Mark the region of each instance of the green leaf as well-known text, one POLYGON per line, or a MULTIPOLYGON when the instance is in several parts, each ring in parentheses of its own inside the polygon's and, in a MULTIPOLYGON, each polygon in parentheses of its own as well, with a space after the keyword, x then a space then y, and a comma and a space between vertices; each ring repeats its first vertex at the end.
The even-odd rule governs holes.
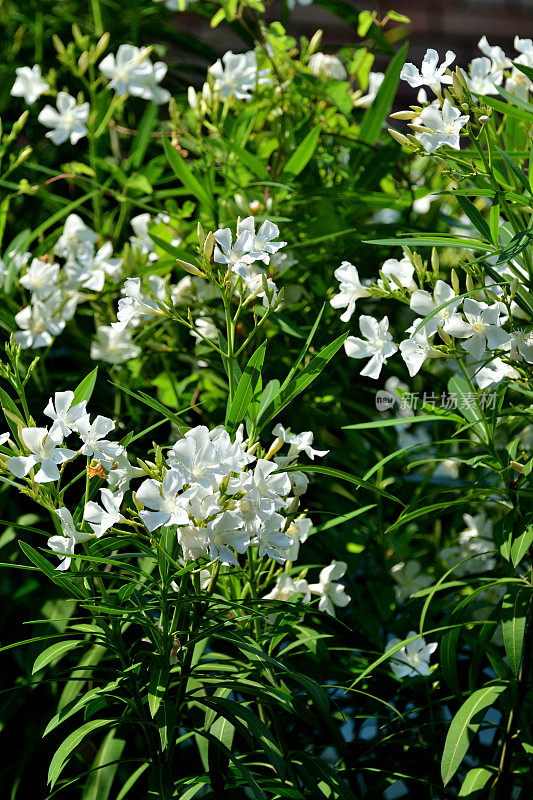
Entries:
POLYGON ((456 408, 472 426, 478 437, 481 441, 485 441, 485 434, 481 420, 483 415, 479 406, 477 392, 473 391, 466 380, 459 376, 453 376, 448 383, 448 389, 450 396, 454 398, 456 402, 456 408))
POLYGON ((73 596, 79 599, 85 599, 87 595, 74 581, 63 573, 58 571, 53 568, 49 561, 24 541, 19 541, 19 546, 29 560, 41 571, 56 584, 73 596))
POLYGON ((258 179, 268 181, 271 177, 266 167, 258 157, 233 142, 228 142, 228 146, 233 150, 240 160, 258 179))
POLYGON ((245 416, 248 410, 250 403, 255 396, 258 389, 261 378, 261 373, 267 344, 265 340, 257 349, 251 357, 243 372, 239 382, 234 396, 226 416, 226 426, 230 432, 234 431, 245 416))
POLYGON ((194 175, 182 157, 180 156, 166 136, 163 139, 163 148, 168 161, 174 172, 181 182, 200 203, 208 207, 212 207, 212 202, 211 198, 204 187, 194 175))
POLYGON ((283 389, 287 386, 295 373, 299 365, 305 356, 310 346, 323 315, 326 304, 324 303, 311 330, 299 355, 293 365, 281 387, 283 389))
POLYGON ((349 333, 345 333, 321 350, 298 375, 291 380, 284 388, 280 389, 279 395, 275 396, 272 401, 268 406, 264 407, 259 416, 259 422, 262 429, 286 406, 290 403, 320 374, 331 359, 343 345, 349 333))
POLYGON ((495 264, 494 267, 512 260, 530 246, 533 239, 533 230, 528 229, 526 230, 520 231, 514 235, 505 249, 501 251, 495 264))
POLYGON ((58 660, 66 653, 82 644, 87 644, 82 640, 65 640, 67 641, 57 642, 46 649, 37 656, 32 668, 32 675, 53 661, 58 660))
POLYGON ((115 738, 116 729, 112 728, 104 739, 100 748, 95 758, 86 782, 81 800, 108 800, 111 790, 115 774, 119 766, 119 762, 126 744, 125 740, 115 738))
POLYGON ((115 800, 123 800, 127 795, 130 790, 145 771, 149 768, 150 764, 148 762, 141 765, 126 781, 117 796, 115 800))
POLYGON ((140 168, 145 154, 150 142, 150 135, 156 126, 159 110, 158 106, 151 101, 146 108, 137 129, 137 134, 134 138, 130 155, 128 161, 129 166, 136 170, 140 168))
POLYGON ((167 664, 154 663, 150 670, 150 677, 148 689, 148 704, 152 719, 156 714, 164 697, 168 681, 169 668, 167 664))
POLYGON ((494 541, 502 557, 509 561, 511 557, 513 526, 513 514, 506 514, 495 524, 493 532, 494 541))
MULTIPOLYGON (((466 215, 480 234, 489 242, 493 241, 490 228, 481 213, 468 197, 462 196, 457 196, 456 198, 458 203, 466 215)), ((497 240, 492 243, 499 245, 497 240)))
POLYGON ((385 119, 389 112, 398 88, 400 73, 406 58, 408 46, 406 42, 392 59, 386 71, 384 80, 374 100, 363 116, 359 133, 359 141, 372 146, 376 143, 382 130, 385 119))
POLYGON ((97 719, 89 721, 73 732, 65 739, 56 751, 51 762, 48 774, 48 781, 53 788, 67 762, 70 755, 79 745, 88 734, 97 729, 107 725, 111 725, 114 721, 110 719, 97 719))
POLYGON ((501 616, 504 644, 510 667, 518 677, 522 655, 527 615, 531 597, 531 589, 514 585, 510 585, 503 600, 501 616))
POLYGON ((84 401, 89 402, 90 399, 93 393, 97 378, 98 372, 98 367, 97 367, 89 373, 79 384, 75 390, 74 393, 73 405, 84 401))
POLYGON ((320 133, 320 125, 313 128, 306 136, 289 159, 283 170, 282 178, 288 175, 295 176, 299 175, 307 165, 312 157, 317 146, 320 133))
POLYGON ((441 764, 441 771, 442 779, 445 785, 449 782, 459 767, 468 750, 471 740, 475 736, 487 709, 493 705, 507 688, 507 684, 495 683, 474 692, 463 704, 451 722, 446 739, 441 764))
POLYGON ((523 171, 509 155, 504 151, 498 147, 496 148, 505 161, 507 165, 511 171, 530 195, 533 194, 527 177, 523 171))
POLYGON ((287 472, 295 471, 325 474, 356 485, 361 488, 366 489, 399 504, 403 505, 402 501, 371 483, 345 472, 332 468, 323 466, 305 465, 299 464, 293 467, 287 467, 283 470, 287 472))
POLYGON ((460 789, 458 797, 470 798, 470 800, 482 800, 481 796, 477 793, 485 787, 488 781, 494 774, 492 771, 484 767, 477 767, 470 770, 467 774, 460 789))
POLYGON ((513 542, 511 548, 511 558, 513 566, 517 567, 521 560, 525 556, 533 542, 533 521, 531 521, 531 515, 528 515, 524 523, 524 530, 516 538, 513 542))

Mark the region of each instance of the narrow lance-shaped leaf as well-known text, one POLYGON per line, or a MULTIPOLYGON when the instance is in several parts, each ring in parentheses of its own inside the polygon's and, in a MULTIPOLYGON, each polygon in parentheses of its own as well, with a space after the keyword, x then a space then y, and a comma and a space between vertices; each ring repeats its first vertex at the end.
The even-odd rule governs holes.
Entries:
POLYGON ((34 674, 38 671, 46 666, 53 661, 58 660, 69 651, 85 643, 81 640, 69 640, 57 642, 44 650, 37 657, 32 668, 32 674, 34 674))
POLYGON ((284 168, 283 172, 283 176, 287 175, 296 176, 300 174, 310 161, 318 143, 320 132, 320 126, 315 126, 306 136, 289 159, 284 168))
POLYGON ((445 785, 449 782, 457 770, 467 752, 471 742, 479 727, 487 709, 495 703, 506 689, 508 684, 496 683, 475 691, 463 704, 451 722, 446 739, 441 764, 441 771, 442 779, 445 785))
POLYGON ((531 599, 531 588, 511 585, 503 600, 501 616, 503 636, 506 654, 514 674, 518 677, 522 656, 525 630, 528 610, 531 599))
POLYGON ((232 401, 228 409, 226 419, 226 425, 229 430, 235 430, 247 412, 251 401, 255 394, 260 379, 267 343, 263 342, 252 355, 242 374, 232 401))
POLYGON ((113 720, 107 719, 97 719, 89 721, 73 732, 65 739, 56 751, 51 762, 48 774, 48 781, 53 788, 67 762, 70 755, 79 745, 88 734, 97 729, 112 724, 113 720))

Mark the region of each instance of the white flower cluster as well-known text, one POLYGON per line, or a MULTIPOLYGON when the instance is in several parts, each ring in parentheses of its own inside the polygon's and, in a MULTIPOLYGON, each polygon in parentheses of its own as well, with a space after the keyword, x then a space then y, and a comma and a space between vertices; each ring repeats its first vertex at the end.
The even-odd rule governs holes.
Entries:
POLYGON ((255 220, 252 215, 238 222, 235 243, 230 228, 219 229, 214 235, 216 243, 213 257, 215 262, 224 265, 237 276, 241 278, 246 289, 246 299, 250 300, 257 297, 262 297, 265 305, 273 304, 277 295, 277 288, 275 284, 268 276, 263 265, 269 265, 272 257, 287 243, 276 241, 280 235, 278 227, 268 220, 264 221, 256 233, 255 228, 255 220))
POLYGON ((116 54, 108 54, 101 62, 99 66, 100 71, 109 79, 109 87, 113 89, 120 98, 128 94, 145 99, 159 105, 168 102, 170 98, 170 93, 159 86, 167 71, 167 65, 160 61, 152 63, 149 57, 152 48, 145 47, 139 48, 129 44, 121 44, 118 49, 116 54))
MULTIPOLYGON (((167 65, 160 61, 152 63, 149 57, 152 48, 140 48, 127 44, 119 45, 116 55, 108 54, 100 63, 99 68, 103 75, 109 79, 109 85, 120 98, 128 94, 159 104, 168 103, 171 93, 159 86, 167 71, 167 65)), ((64 91, 59 91, 56 100, 56 108, 48 104, 39 112, 38 119, 45 127, 50 129, 45 135, 56 145, 62 144, 68 140, 74 145, 87 134, 87 124, 89 119, 90 107, 88 102, 77 102, 75 97, 64 91)), ((16 68, 16 79, 11 89, 11 96, 22 97, 28 105, 33 105, 41 95, 51 91, 48 82, 42 78, 40 65, 16 68)))
MULTIPOLYGON (((298 559, 300 546, 307 538, 313 525, 310 519, 298 513, 299 499, 307 490, 308 480, 301 471, 284 472, 303 452, 312 459, 327 453, 312 448, 312 432, 295 434, 278 423, 273 432, 275 439, 265 459, 250 453, 241 428, 233 441, 222 426, 211 430, 204 426, 193 427, 169 449, 164 463, 158 467, 143 462, 143 468, 132 465, 125 447, 106 438, 116 428, 113 419, 99 415, 91 420, 85 401, 75 404, 73 391, 55 392, 43 412, 53 421, 50 427, 28 427, 21 430, 22 452, 7 458, 2 453, 2 466, 17 478, 45 485, 60 481, 65 465, 77 457, 86 457, 88 474, 104 478, 109 486, 100 489, 100 503, 91 500, 85 503, 81 528, 90 527, 90 531, 78 529, 67 507, 56 508, 63 534, 49 538, 48 546, 62 558, 58 570, 68 570, 77 544, 100 537, 120 523, 133 524, 139 519, 150 534, 163 527, 174 527, 184 562, 205 558, 210 561, 218 560, 225 565, 238 566, 238 556, 254 546, 260 558, 265 556, 281 564, 291 564, 298 559), (123 501, 133 479, 145 478, 133 494, 137 513, 128 508, 123 501), (74 435, 80 440, 75 449, 66 448, 65 440, 74 435), (275 455, 287 445, 286 455, 275 455)), ((310 584, 303 578, 292 579, 288 573, 283 573, 266 599, 293 599, 300 594, 307 603, 312 593, 320 596, 319 609, 334 615, 334 606, 347 606, 349 598, 339 580, 347 570, 344 562, 334 562, 321 571, 318 584, 310 584)), ((9 433, 0 436, 0 447, 10 440, 9 433)))
MULTIPOLYGON (((407 62, 402 69, 400 77, 415 88, 428 86, 436 96, 436 100, 424 107, 420 113, 400 112, 392 116, 401 119, 412 119, 411 126, 416 137, 428 153, 434 152, 445 144, 459 151, 461 130, 469 122, 469 116, 453 106, 448 98, 443 99, 442 86, 452 84, 453 79, 449 69, 456 56, 452 51, 447 51, 444 61, 439 65, 439 54, 433 49, 428 49, 420 67, 407 62)), ((515 37, 514 46, 519 54, 516 58, 510 60, 499 46, 491 46, 484 35, 477 44, 484 56, 473 59, 467 72, 460 68, 459 73, 472 96, 498 94, 497 87, 505 83, 505 89, 527 103, 533 87, 531 79, 520 70, 520 65, 533 68, 533 40, 515 37)), ((427 102, 426 90, 421 88, 418 97, 419 103, 427 102)))
POLYGON ((19 284, 30 293, 30 303, 14 316, 20 330, 15 333, 15 340, 24 348, 39 348, 47 346, 62 332, 67 321, 72 318, 84 292, 98 292, 102 290, 107 276, 116 279, 120 274, 123 259, 112 258, 112 244, 107 242, 97 250, 97 234, 86 225, 78 215, 72 214, 66 219, 63 231, 54 248, 54 255, 64 260, 62 267, 51 258, 33 258, 28 266, 28 259, 18 259, 18 265, 23 274, 19 278, 19 284))
POLYGON ((231 97, 248 101, 252 98, 253 93, 258 85, 266 85, 271 83, 270 73, 269 69, 258 70, 256 53, 252 50, 241 54, 235 54, 230 51, 226 52, 222 59, 218 59, 207 71, 214 77, 214 93, 224 99, 231 97))
MULTIPOLYGON (((415 268, 410 258, 406 256, 400 260, 390 259, 383 264, 382 272, 392 289, 408 293, 410 309, 418 315, 407 332, 411 335, 397 346, 393 341, 387 316, 380 321, 370 316, 363 315, 358 319, 362 337, 349 336, 344 344, 348 357, 370 359, 360 374, 377 379, 387 359, 399 350, 411 376, 417 375, 427 357, 445 357, 445 353, 434 346, 433 337, 439 333, 443 342, 449 344, 454 339, 458 347, 465 352, 467 366, 473 368, 475 380, 482 390, 509 377, 517 377, 517 372, 508 361, 525 361, 533 364, 533 333, 521 330, 507 331, 502 327, 509 319, 505 303, 493 300, 489 303, 469 297, 465 299, 458 297, 452 286, 441 280, 437 280, 432 294, 415 286, 415 268)), ((361 284, 356 266, 345 261, 335 272, 341 291, 331 299, 333 308, 347 308, 340 319, 349 321, 354 312, 357 299, 370 297, 372 290, 384 289, 383 279, 375 283, 361 284)), ((493 295, 496 287, 487 285, 493 295)), ((484 291, 480 288, 479 295, 484 297, 484 291)))

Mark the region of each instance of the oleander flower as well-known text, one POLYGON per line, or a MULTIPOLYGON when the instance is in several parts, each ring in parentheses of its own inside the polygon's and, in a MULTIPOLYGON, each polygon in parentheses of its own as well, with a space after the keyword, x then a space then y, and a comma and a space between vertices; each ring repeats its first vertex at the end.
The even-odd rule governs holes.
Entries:
POLYGON ((412 63, 405 63, 400 74, 400 78, 408 82, 411 87, 416 88, 423 86, 429 86, 436 94, 440 94, 442 84, 452 84, 452 76, 444 74, 451 63, 452 64, 457 56, 451 51, 447 51, 443 63, 439 66, 439 56, 436 50, 430 48, 426 52, 420 69, 412 63))
POLYGON ((21 432, 21 439, 31 455, 10 457, 7 462, 7 469, 19 478, 24 477, 39 464, 40 466, 33 479, 37 483, 43 483, 54 482, 60 478, 59 466, 76 457, 77 453, 75 451, 60 447, 63 441, 63 433, 60 425, 53 424, 51 429, 36 427, 23 428, 21 432))
POLYGON ((121 328, 115 328, 112 326, 99 326, 96 331, 96 336, 91 345, 90 355, 93 360, 99 360, 114 364, 121 364, 137 357, 141 352, 141 348, 133 343, 131 330, 121 328))
POLYGON ((379 322, 371 316, 363 315, 359 319, 360 330, 365 339, 349 336, 344 343, 346 354, 351 358, 369 358, 367 365, 362 369, 360 374, 374 379, 378 378, 384 365, 389 357, 395 353, 398 349, 388 329, 389 322, 386 316, 379 322))
POLYGON ((500 307, 497 302, 490 306, 485 303, 476 301, 470 298, 465 298, 463 306, 465 319, 458 313, 453 314, 447 318, 444 328, 446 332, 457 338, 462 339, 461 346, 478 362, 483 356, 487 348, 491 350, 500 349, 510 341, 510 336, 500 325, 500 307))
POLYGON ((80 531, 76 529, 70 511, 63 506, 55 511, 60 520, 63 534, 51 537, 47 540, 47 545, 61 560, 56 570, 61 571, 66 571, 70 566, 72 558, 75 554, 75 546, 88 540, 93 538, 93 534, 80 531))
POLYGON ((269 76, 270 71, 266 69, 258 71, 256 53, 252 51, 236 55, 229 50, 222 58, 217 60, 208 70, 215 80, 214 89, 222 99, 232 96, 238 99, 250 100, 257 85, 268 84, 271 80, 269 76))
POLYGON ((335 607, 344 607, 348 605, 351 599, 349 595, 345 592, 344 586, 337 582, 346 574, 347 564, 341 561, 333 561, 330 565, 321 570, 318 583, 309 585, 309 591, 313 594, 319 595, 319 610, 325 612, 331 616, 335 616, 335 607))
MULTIPOLYGON (((405 678, 423 676, 429 676, 430 672, 429 660, 431 656, 438 647, 437 643, 426 644, 424 637, 419 637, 404 646, 393 655, 390 660, 391 669, 397 678, 405 678)), ((392 648, 399 644, 402 640, 395 638, 390 638, 384 651, 387 652, 392 648)), ((414 631, 410 631, 407 638, 416 635, 414 631)))
POLYGON ((348 322, 351 318, 354 312, 357 300, 369 296, 368 289, 361 284, 357 268, 348 261, 343 261, 340 267, 335 270, 334 275, 339 282, 339 293, 332 298, 330 302, 333 308, 347 308, 340 318, 342 322, 348 322))
POLYGON ((459 110, 451 105, 447 97, 443 103, 442 110, 433 105, 426 106, 415 121, 418 126, 422 126, 426 129, 424 132, 416 131, 415 136, 429 154, 445 145, 457 150, 460 150, 460 132, 469 119, 469 115, 461 115, 459 110))
POLYGON ((38 117, 39 122, 52 129, 45 134, 55 145, 59 145, 70 139, 71 144, 75 144, 88 133, 86 125, 89 115, 89 103, 77 104, 75 99, 66 92, 58 92, 56 104, 57 110, 48 104, 43 108, 38 117))
POLYGON ((183 505, 182 492, 185 482, 183 475, 177 470, 171 468, 165 475, 161 483, 153 479, 148 479, 141 484, 136 494, 136 499, 149 509, 140 511, 140 516, 147 529, 151 532, 164 525, 186 525, 189 521, 189 516, 183 505))
POLYGON ((86 414, 86 400, 72 405, 74 398, 74 391, 60 391, 54 393, 54 399, 50 398, 48 403, 44 410, 44 414, 53 420, 55 426, 59 426, 64 437, 68 436, 75 428, 75 424, 80 418, 86 414))
POLYGON ((91 500, 85 504, 84 517, 92 529, 97 538, 101 537, 104 533, 123 519, 120 509, 123 499, 123 492, 114 493, 106 488, 100 489, 101 505, 91 500))
POLYGON ((11 96, 22 97, 28 105, 32 105, 44 93, 50 89, 49 85, 41 76, 41 68, 39 64, 32 67, 20 67, 16 69, 16 79, 10 92, 11 96))
POLYGON ((343 80, 347 78, 347 73, 345 68, 340 59, 335 56, 319 52, 311 54, 308 64, 310 70, 316 76, 339 80, 343 80))

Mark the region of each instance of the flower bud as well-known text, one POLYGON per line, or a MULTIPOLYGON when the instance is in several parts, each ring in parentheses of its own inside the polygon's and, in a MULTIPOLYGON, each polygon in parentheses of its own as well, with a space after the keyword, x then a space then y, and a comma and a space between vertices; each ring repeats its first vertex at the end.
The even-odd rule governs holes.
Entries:
POLYGON ((460 285, 458 277, 456 272, 453 268, 451 271, 451 278, 452 288, 453 288, 456 295, 460 294, 460 285))
POLYGON ((204 244, 204 254, 207 260, 210 260, 214 249, 215 242, 213 234, 210 230, 206 237, 204 244))
POLYGON ((418 112, 406 110, 404 111, 400 111, 389 115, 391 119, 404 120, 413 120, 419 116, 418 112))
POLYGON ((392 138, 400 144, 400 145, 405 146, 410 144, 409 139, 405 136, 397 131, 393 129, 389 128, 388 131, 392 138))
POLYGON ((466 279, 466 287, 468 292, 470 292, 474 290, 474 285, 472 277, 470 274, 467 274, 466 279))
POLYGON ((479 116, 478 121, 481 125, 485 125, 489 123, 490 121, 489 115, 488 117, 486 114, 479 116))

